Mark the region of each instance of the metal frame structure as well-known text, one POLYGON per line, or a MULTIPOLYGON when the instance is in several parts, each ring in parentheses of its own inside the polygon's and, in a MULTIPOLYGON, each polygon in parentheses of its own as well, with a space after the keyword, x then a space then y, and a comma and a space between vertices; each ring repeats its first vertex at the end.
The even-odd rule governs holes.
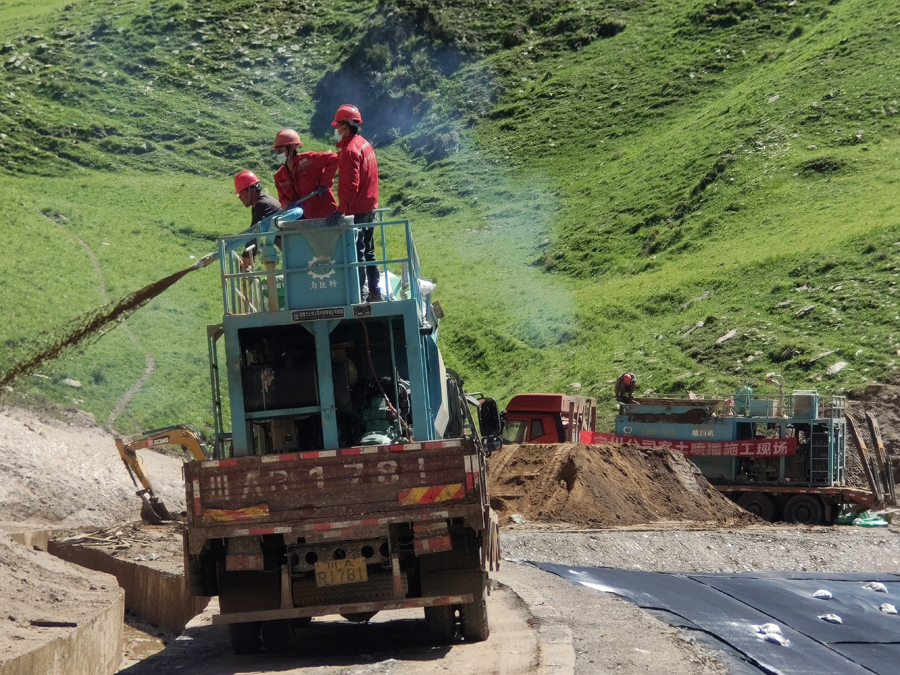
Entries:
MULTIPOLYGON (((411 382, 444 382, 444 377, 428 377, 429 371, 444 370, 435 342, 438 322, 431 307, 430 292, 421 291, 419 261, 408 220, 383 221, 384 210, 379 211, 380 220, 371 224, 381 235, 381 259, 374 263, 356 261, 356 238, 359 231, 350 218, 330 228, 321 220, 280 221, 277 215, 261 222, 260 232, 221 237, 218 242, 224 312, 223 324, 207 328, 215 431, 214 457, 252 455, 251 427, 254 421, 311 414, 321 416, 324 451, 339 448, 332 374, 330 334, 344 321, 382 322, 388 329, 393 373, 397 371, 397 350, 394 340, 394 327, 400 322, 405 343, 405 362, 411 382), (297 325, 307 330, 315 339, 318 405, 247 412, 240 371, 241 343, 238 333, 245 329, 297 325), (364 304, 358 279, 359 269, 376 264, 384 281, 384 302, 364 304), (217 341, 224 335, 232 431, 231 435, 224 430, 217 341), (255 270, 235 251, 254 238, 259 244, 265 269, 255 270), (388 232, 399 229, 403 235, 391 239, 392 247, 401 248, 400 256, 388 258, 388 232)), ((443 391, 425 386, 422 396, 414 396, 410 402, 416 441, 434 440, 440 436, 434 424, 443 400, 443 391)))
MULTIPOLYGON (((778 432, 778 438, 787 438, 790 426, 795 434, 800 427, 808 436, 809 448, 803 469, 808 480, 798 481, 786 475, 786 466, 791 457, 779 457, 778 476, 775 480, 755 481, 760 484, 820 487, 835 487, 843 484, 846 465, 846 441, 845 396, 821 396, 814 392, 796 392, 785 397, 736 396, 732 399, 691 400, 687 399, 641 399, 639 403, 621 405, 616 422, 616 433, 626 436, 692 441, 730 441, 751 438, 740 425, 764 425, 778 432)), ((727 456, 689 457, 713 483, 739 484, 739 462, 755 461, 751 458, 727 456)))

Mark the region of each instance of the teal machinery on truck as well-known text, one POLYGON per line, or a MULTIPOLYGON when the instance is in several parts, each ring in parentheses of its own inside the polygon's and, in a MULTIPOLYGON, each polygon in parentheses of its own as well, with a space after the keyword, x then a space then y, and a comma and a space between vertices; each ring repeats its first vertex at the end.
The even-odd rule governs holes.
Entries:
POLYGON ((841 396, 823 396, 814 391, 795 391, 791 394, 772 397, 756 397, 748 386, 732 397, 711 399, 635 398, 635 403, 620 403, 615 425, 616 440, 634 442, 650 447, 666 447, 680 451, 689 457, 716 488, 741 506, 768 521, 780 520, 810 524, 833 523, 843 506, 861 510, 875 506, 874 490, 846 485, 847 459, 845 398, 841 396))
POLYGON ((322 220, 297 220, 297 211, 264 220, 253 242, 260 250, 255 257, 240 253, 251 238, 246 234, 221 238, 219 248, 224 316, 222 322, 207 329, 216 430, 211 460, 187 462, 185 472, 188 510, 185 543, 187 585, 193 595, 218 595, 221 612, 213 622, 228 625, 236 653, 286 649, 303 639, 303 627, 315 616, 337 614, 362 622, 382 610, 424 607, 427 630, 436 642, 448 642, 458 633, 469 641, 487 638, 487 572, 499 562, 497 521, 489 506, 485 459, 501 429, 495 401, 465 396, 461 379, 444 364, 437 343, 441 310, 429 297, 435 285, 422 277, 409 221, 379 221, 372 224, 380 238, 381 303, 363 302, 355 243, 358 230, 349 217, 331 228, 322 220), (226 430, 221 380, 227 380, 231 430, 226 430))

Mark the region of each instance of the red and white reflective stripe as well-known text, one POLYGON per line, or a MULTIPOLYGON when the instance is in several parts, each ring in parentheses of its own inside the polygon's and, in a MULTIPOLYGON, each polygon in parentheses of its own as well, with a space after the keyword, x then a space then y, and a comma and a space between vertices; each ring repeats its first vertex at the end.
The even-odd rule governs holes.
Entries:
POLYGON ((235 530, 231 533, 231 536, 259 536, 273 534, 279 534, 290 533, 292 529, 291 527, 258 527, 254 528, 235 530))
POLYGON ((286 453, 288 454, 270 455, 265 455, 260 458, 260 462, 263 463, 284 462, 297 460, 299 457, 298 453, 286 453))
POLYGON ((337 456, 337 450, 325 450, 323 451, 316 451, 306 452, 300 453, 300 459, 315 459, 333 457, 337 456))
POLYGON ((193 501, 194 515, 200 516, 202 513, 202 509, 200 495, 200 486, 199 479, 194 479, 192 483, 193 501))
POLYGON ((417 555, 447 551, 452 549, 452 543, 450 535, 434 537, 424 539, 418 539, 414 540, 414 550, 417 555))
POLYGON ((204 468, 227 467, 237 465, 237 458, 231 458, 229 459, 213 460, 209 460, 201 462, 201 467, 204 468))
POLYGON ((466 486, 468 490, 473 490, 475 486, 475 480, 479 467, 479 463, 477 455, 468 455, 464 457, 464 462, 466 474, 466 486))
POLYGON ((426 533, 438 531, 446 532, 448 527, 447 522, 442 520, 443 521, 426 522, 428 523, 417 524, 412 527, 415 534, 422 533, 426 533))
POLYGON ((293 531, 301 532, 306 531, 323 531, 335 529, 344 529, 354 527, 370 527, 388 524, 394 522, 432 520, 445 519, 449 518, 449 512, 444 511, 419 514, 405 513, 396 516, 374 519, 367 519, 351 521, 340 521, 310 524, 299 527, 292 528, 293 531))
MULTIPOLYGON (((431 450, 458 447, 461 442, 458 438, 453 440, 384 445, 358 446, 336 450, 329 450, 294 453, 288 453, 277 455, 265 455, 259 458, 261 463, 282 462, 340 456, 353 456, 371 454, 405 452, 411 452, 421 450, 431 450)), ((202 467, 230 466, 234 465, 238 459, 233 458, 226 460, 213 460, 202 463, 202 467)))
POLYGON ((341 455, 345 456, 349 456, 367 454, 379 454, 379 446, 366 446, 362 447, 355 447, 343 449, 341 451, 341 455))

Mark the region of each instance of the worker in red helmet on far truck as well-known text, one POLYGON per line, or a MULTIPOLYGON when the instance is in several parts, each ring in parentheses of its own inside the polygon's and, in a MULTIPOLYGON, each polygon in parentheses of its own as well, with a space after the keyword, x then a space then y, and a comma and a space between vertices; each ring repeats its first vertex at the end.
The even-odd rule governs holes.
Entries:
MULTIPOLYGON (((344 215, 353 216, 355 224, 373 223, 375 219, 375 211, 378 207, 378 168, 373 146, 358 133, 362 120, 360 112, 354 105, 345 104, 339 107, 332 123, 339 150, 338 181, 339 207, 326 221, 329 225, 336 225, 344 215)), ((360 267, 360 285, 363 291, 368 283, 368 302, 377 302, 383 300, 379 286, 380 276, 377 266, 360 267)), ((357 237, 358 262, 375 261, 373 227, 362 227, 357 237)))
POLYGON ((325 218, 335 212, 336 204, 332 189, 334 178, 338 165, 338 155, 330 152, 297 152, 303 144, 299 135, 294 129, 283 129, 277 133, 272 147, 282 165, 274 175, 275 182, 281 207, 286 208, 291 204, 313 194, 301 204, 307 219, 325 218))
POLYGON ((627 372, 619 376, 615 384, 615 396, 617 401, 624 403, 635 403, 633 395, 637 385, 636 377, 633 373, 627 372))

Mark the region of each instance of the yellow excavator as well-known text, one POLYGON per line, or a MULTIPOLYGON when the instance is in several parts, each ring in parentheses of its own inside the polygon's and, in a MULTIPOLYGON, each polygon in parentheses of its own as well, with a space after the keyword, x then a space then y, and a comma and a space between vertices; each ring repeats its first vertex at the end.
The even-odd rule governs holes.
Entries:
POLYGON ((181 447, 183 451, 188 452, 198 461, 208 460, 206 446, 202 443, 198 430, 192 425, 177 425, 143 432, 140 436, 126 442, 119 438, 115 439, 118 451, 136 487, 139 482, 142 487, 135 493, 142 499, 141 520, 148 524, 158 524, 175 519, 155 492, 141 460, 136 451, 142 449, 171 445, 181 447))

